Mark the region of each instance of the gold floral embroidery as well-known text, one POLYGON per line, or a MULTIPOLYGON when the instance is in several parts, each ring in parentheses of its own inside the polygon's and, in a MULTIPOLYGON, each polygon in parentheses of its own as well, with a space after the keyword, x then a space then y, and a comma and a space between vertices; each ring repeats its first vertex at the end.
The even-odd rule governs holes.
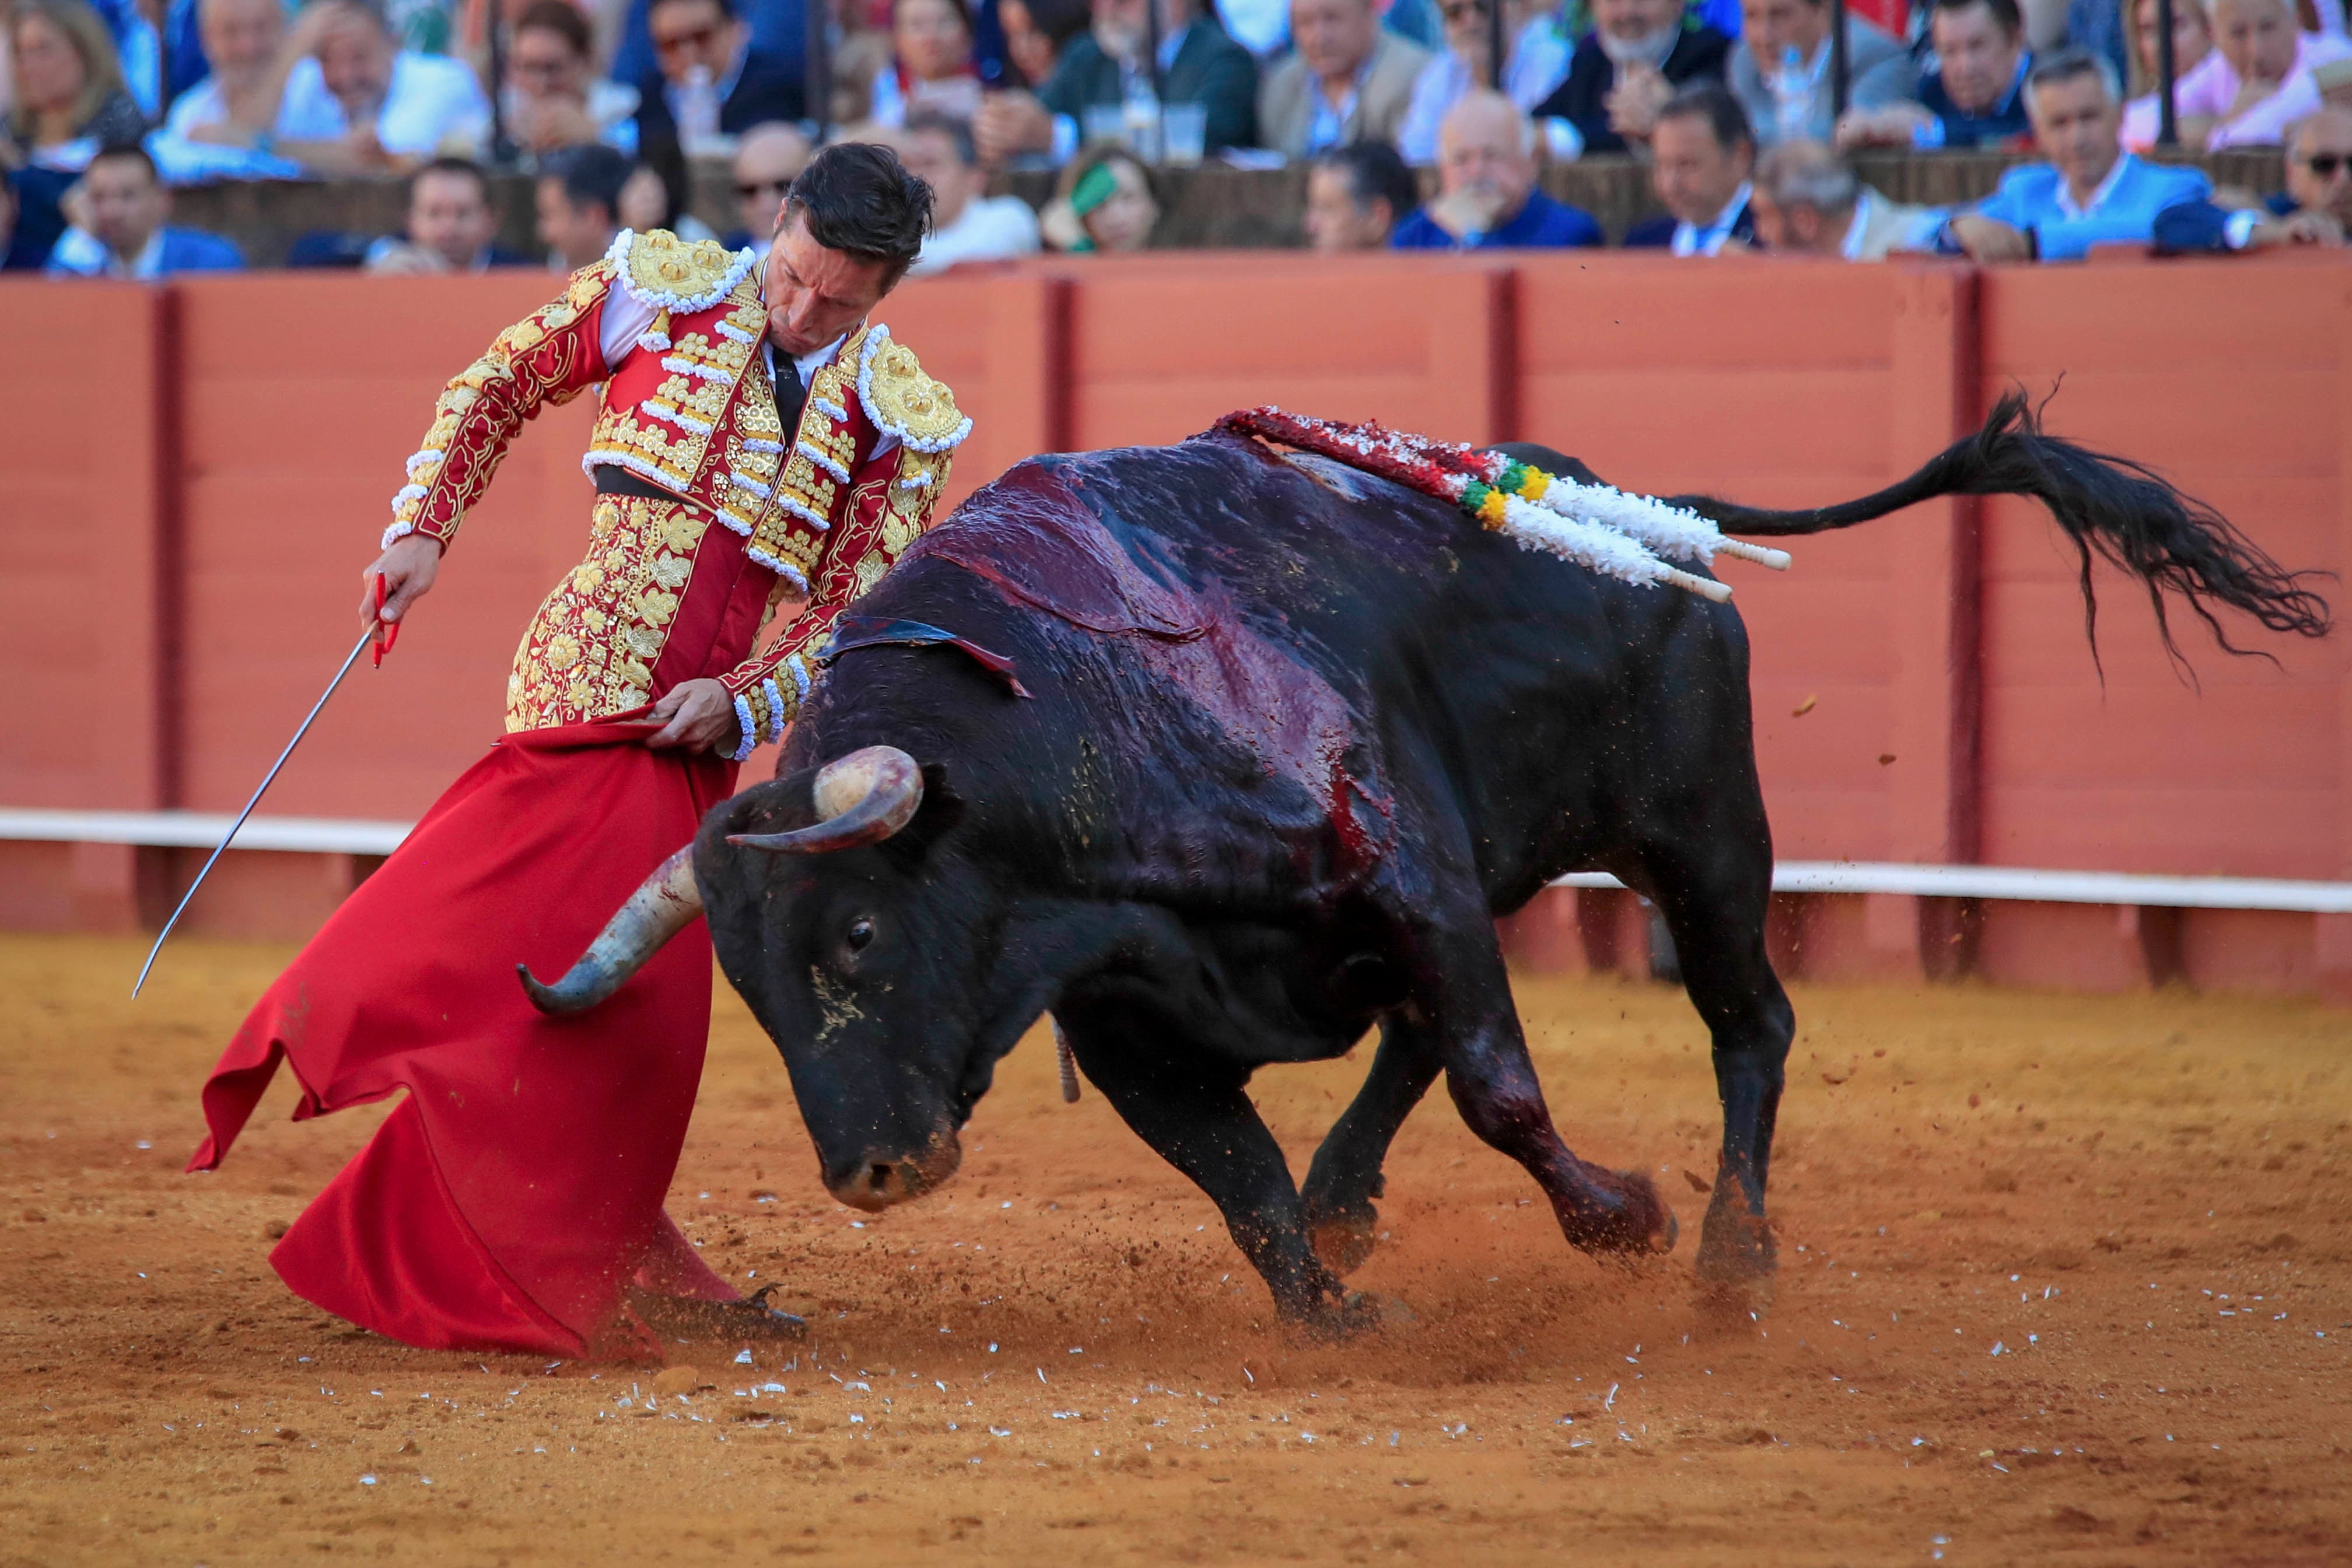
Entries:
POLYGON ((763 373, 753 373, 753 354, 765 326, 765 309, 748 283, 730 296, 727 321, 739 336, 688 331, 659 356, 666 374, 650 398, 621 408, 609 405, 601 412, 591 436, 589 463, 609 457, 666 488, 684 492, 695 488, 712 454, 727 454, 739 426, 751 435, 776 428, 772 392, 763 373))
POLYGON ((453 539, 465 512, 486 489, 515 429, 543 405, 562 405, 587 386, 584 348, 573 331, 583 311, 604 295, 614 276, 610 262, 600 262, 572 275, 562 296, 500 333, 488 351, 449 384, 437 403, 423 447, 409 462, 406 484, 394 500, 392 537, 418 528, 446 542, 453 539))
MULTIPOLYGON (((866 329, 853 331, 833 360, 814 373, 789 452, 783 453, 771 495, 759 502, 751 538, 755 554, 788 563, 805 578, 823 549, 823 539, 810 535, 817 519, 833 520, 841 488, 836 479, 798 448, 804 444, 824 453, 846 472, 856 459, 856 443, 847 423, 827 410, 847 410, 856 395, 855 368, 866 329)), ((743 498, 747 516, 753 500, 743 498)))
POLYGON ((708 521, 697 508, 671 501, 608 494, 596 500, 588 555, 546 599, 522 641, 509 684, 506 728, 515 731, 580 722, 626 710, 650 700, 654 668, 664 647, 708 521))

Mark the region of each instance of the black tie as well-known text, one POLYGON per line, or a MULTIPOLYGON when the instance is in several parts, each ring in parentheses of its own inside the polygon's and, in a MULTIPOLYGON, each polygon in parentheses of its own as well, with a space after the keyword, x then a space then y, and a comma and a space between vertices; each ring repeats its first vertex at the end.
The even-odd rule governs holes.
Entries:
POLYGON ((794 445, 800 417, 807 397, 807 387, 801 376, 796 362, 785 355, 778 353, 775 357, 774 390, 778 413, 783 434, 783 442, 788 450, 794 445))

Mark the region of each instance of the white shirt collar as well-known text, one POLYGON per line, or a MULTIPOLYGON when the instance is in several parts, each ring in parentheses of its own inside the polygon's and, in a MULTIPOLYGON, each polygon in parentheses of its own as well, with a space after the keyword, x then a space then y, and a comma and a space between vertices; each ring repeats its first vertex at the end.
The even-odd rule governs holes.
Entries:
POLYGON ((1752 196, 1752 184, 1743 181, 1728 203, 1704 230, 1687 221, 1677 223, 1672 244, 1673 254, 1679 257, 1700 255, 1711 257, 1719 254, 1739 216, 1752 196))
MULTIPOLYGON (((806 355, 795 357, 793 362, 799 374, 803 387, 810 385, 815 374, 829 363, 845 342, 847 332, 823 348, 806 355)), ((762 339, 762 348, 766 364, 772 377, 775 366, 775 350, 772 339, 762 339)))
POLYGON ((162 260, 164 229, 160 225, 127 267, 121 263, 110 248, 107 252, 107 276, 121 279, 152 279, 161 275, 162 260))
POLYGON ((1867 186, 1858 190, 1853 215, 1840 247, 1840 257, 1848 261, 1860 259, 1864 236, 1868 222, 1874 193, 1867 186))
POLYGON ((2108 198, 2133 159, 2132 153, 2125 153, 2119 155, 2106 175, 2094 191, 2088 203, 2078 206, 2074 197, 2071 186, 2062 173, 2059 180, 2056 201, 2061 212, 2069 218, 2079 219, 2098 209, 2108 198))

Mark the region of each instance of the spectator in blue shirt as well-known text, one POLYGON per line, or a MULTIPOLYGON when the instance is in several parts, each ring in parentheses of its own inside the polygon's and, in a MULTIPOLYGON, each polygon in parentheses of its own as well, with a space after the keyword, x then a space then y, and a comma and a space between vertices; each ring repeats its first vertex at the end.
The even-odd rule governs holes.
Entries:
POLYGON ((172 197, 149 154, 135 143, 105 148, 93 158, 82 178, 78 205, 86 227, 71 227, 60 237, 47 265, 50 275, 152 279, 181 272, 241 269, 245 262, 235 246, 226 238, 201 231, 167 226, 172 197))
POLYGON ((1949 219, 1938 248, 1962 252, 1979 262, 2077 259, 2097 243, 2149 242, 2160 215, 2172 207, 2208 200, 2212 186, 2200 169, 2147 163, 2121 149, 2121 94, 2110 63, 2085 51, 2069 48, 2037 65, 2026 87, 2038 148, 2050 162, 2012 168, 1986 203, 1949 219))
POLYGON ((1928 150, 1997 146, 2020 141, 2031 129, 2022 90, 2032 64, 2017 0, 1936 0, 1928 29, 1934 51, 1919 72, 1912 101, 1850 112, 1838 125, 1836 142, 1842 151, 1862 146, 1890 145, 1928 150))
POLYGON ((2352 110, 2326 107, 2298 123, 2284 148, 2285 188, 2250 210, 2225 210, 2210 199, 2171 206, 2158 215, 2154 230, 2154 248, 2160 254, 2229 253, 2298 245, 2342 246, 2352 221, 2352 110))
POLYGON ((92 0, 114 39, 128 89, 150 121, 160 121, 172 100, 204 79, 210 69, 198 26, 197 0, 163 0, 165 20, 161 30, 137 0, 92 0))
POLYGON ((1556 200, 1536 188, 1536 133, 1532 123, 1512 100, 1487 89, 1466 94, 1445 116, 1439 135, 1441 195, 1401 222, 1390 241, 1395 248, 1590 247, 1602 243, 1601 228, 1591 214, 1556 200))

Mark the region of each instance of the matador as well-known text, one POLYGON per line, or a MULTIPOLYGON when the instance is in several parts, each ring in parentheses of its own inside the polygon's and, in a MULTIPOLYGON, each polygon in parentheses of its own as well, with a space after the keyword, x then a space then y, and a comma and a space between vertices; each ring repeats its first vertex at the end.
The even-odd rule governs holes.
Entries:
POLYGON ((550 593, 522 639, 508 685, 504 736, 433 805, 398 850, 356 890, 255 1007, 203 1091, 210 1136, 189 1168, 217 1165, 283 1059, 299 1080, 299 1120, 408 1091, 370 1142, 288 1230, 270 1260, 293 1290, 332 1313, 415 1346, 628 1354, 653 1334, 790 1332, 797 1324, 709 1268, 664 1211, 706 1051, 710 995, 710 945, 699 922, 608 1005, 585 1018, 543 1018, 512 983, 514 963, 562 968, 617 904, 732 791, 737 763, 791 721, 811 683, 810 658, 843 606, 871 585, 929 524, 969 419, 871 312, 917 256, 932 194, 885 148, 845 143, 819 153, 791 188, 767 261, 659 231, 628 234, 447 385, 398 495, 379 562, 387 626, 415 605, 525 419, 604 384, 585 468, 597 487, 586 557, 550 593), (757 646, 780 608, 806 601, 777 637, 757 646))

